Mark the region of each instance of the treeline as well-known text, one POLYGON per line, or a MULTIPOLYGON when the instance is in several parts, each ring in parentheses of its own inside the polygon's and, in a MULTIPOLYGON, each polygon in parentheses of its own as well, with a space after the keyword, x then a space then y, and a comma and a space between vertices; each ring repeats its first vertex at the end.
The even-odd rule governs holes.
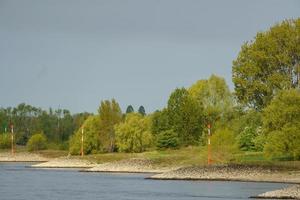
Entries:
POLYGON ((30 137, 34 134, 40 133, 44 134, 48 142, 50 147, 54 148, 67 149, 68 147, 68 142, 69 138, 82 124, 91 114, 89 113, 80 113, 72 115, 69 110, 65 109, 58 109, 54 110, 50 107, 48 111, 23 103, 22 103, 15 107, 0 108, 0 121, 1 129, 0 133, 2 133, 0 140, 0 147, 10 147, 10 138, 8 135, 11 131, 11 126, 13 126, 17 145, 26 145, 30 137))

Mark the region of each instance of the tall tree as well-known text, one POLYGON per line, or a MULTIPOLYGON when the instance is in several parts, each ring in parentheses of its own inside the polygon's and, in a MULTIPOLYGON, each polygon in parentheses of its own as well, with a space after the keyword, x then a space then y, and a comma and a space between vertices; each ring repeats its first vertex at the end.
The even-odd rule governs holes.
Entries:
POLYGON ((173 130, 178 134, 181 141, 183 145, 195 144, 198 143, 203 129, 203 108, 197 103, 195 99, 191 97, 187 90, 184 88, 180 88, 182 89, 177 88, 170 96, 168 102, 168 107, 167 105, 169 123, 173 130))
POLYGON ((144 106, 141 105, 138 110, 139 113, 143 116, 147 115, 146 114, 146 112, 144 106))
POLYGON ((199 80, 189 88, 189 92, 191 96, 195 98, 200 106, 203 106, 204 110, 205 116, 207 123, 215 123, 219 119, 224 119, 233 109, 233 98, 224 78, 215 75, 211 75, 208 80, 199 80))
POLYGON ((134 107, 133 109, 132 105, 128 105, 126 110, 126 114, 128 114, 134 112, 134 107))
POLYGON ((98 110, 100 121, 101 131, 109 136, 110 143, 109 148, 108 150, 111 152, 115 150, 115 135, 114 126, 122 121, 122 113, 118 103, 113 99, 111 101, 107 100, 103 101, 101 101, 101 104, 98 110))
POLYGON ((253 41, 247 42, 243 45, 236 60, 233 61, 232 75, 235 88, 235 92, 239 102, 256 109, 260 110, 266 106, 277 92, 283 89, 288 89, 298 87, 300 86, 300 18, 295 20, 286 20, 272 27, 267 31, 258 33, 253 41))

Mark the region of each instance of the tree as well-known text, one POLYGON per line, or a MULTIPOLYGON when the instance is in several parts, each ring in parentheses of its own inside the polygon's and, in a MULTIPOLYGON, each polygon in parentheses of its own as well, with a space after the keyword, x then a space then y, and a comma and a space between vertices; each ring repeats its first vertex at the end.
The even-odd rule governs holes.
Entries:
POLYGON ((253 108, 260 110, 267 106, 274 96, 281 90, 286 89, 295 88, 300 86, 300 18, 295 20, 286 20, 272 27, 268 31, 258 33, 253 41, 245 43, 242 47, 237 58, 233 62, 232 75, 235 88, 235 92, 239 102, 253 108))
POLYGON ((144 117, 140 114, 136 113, 131 113, 127 115, 126 116, 125 122, 118 124, 115 126, 116 138, 116 143, 119 151, 122 152, 141 152, 143 151, 152 144, 152 135, 150 129, 150 122, 151 124, 150 118, 146 117, 144 117))
POLYGON ((105 151, 103 149, 105 141, 104 138, 99 137, 101 129, 100 128, 100 119, 98 115, 94 115, 96 116, 89 116, 85 121, 83 124, 70 139, 69 144, 69 149, 71 154, 75 155, 79 155, 81 151, 81 147, 82 127, 84 130, 84 142, 83 144, 84 154, 88 154, 105 151))
POLYGON ((126 110, 126 114, 128 114, 134 112, 134 107, 133 109, 132 105, 128 105, 126 110))
POLYGON ((165 107, 163 110, 159 111, 155 111, 151 116, 152 121, 151 126, 151 131, 154 135, 158 135, 159 133, 163 131, 169 130, 173 127, 170 126, 168 115, 168 111, 165 107))
POLYGON ((141 105, 138 110, 138 114, 139 113, 143 116, 147 115, 146 114, 146 112, 144 106, 141 105))
POLYGON ((185 88, 178 89, 177 87, 172 93, 169 98, 167 107, 168 119, 170 125, 175 132, 179 135, 180 141, 183 145, 197 144, 199 142, 203 129, 204 122, 203 121, 203 110, 194 98, 193 99, 185 88))
POLYGON ((263 111, 263 132, 268 136, 267 142, 264 149, 267 156, 269 157, 284 156, 298 158, 300 155, 300 148, 298 148, 300 141, 300 91, 296 89, 290 89, 278 93, 267 107, 263 111))
POLYGON ((30 139, 29 139, 27 143, 27 147, 28 151, 32 151, 43 150, 47 148, 47 139, 43 133, 39 133, 32 135, 30 139))
POLYGON ((115 135, 114 126, 122 121, 122 113, 118 103, 113 99, 110 102, 109 100, 101 101, 101 104, 98 110, 99 115, 100 119, 100 129, 104 136, 108 135, 110 143, 108 149, 109 152, 113 152, 115 149, 115 135))
POLYGON ((188 90, 192 97, 195 98, 200 106, 203 106, 206 120, 206 123, 213 123, 215 124, 217 120, 221 119, 225 119, 227 117, 228 113, 232 112, 233 108, 233 98, 224 78, 219 77, 215 75, 211 75, 208 80, 200 80, 191 86, 188 90))
POLYGON ((178 134, 172 130, 161 131, 157 136, 156 143, 156 147, 159 149, 172 148, 176 148, 180 145, 179 140, 178 134))

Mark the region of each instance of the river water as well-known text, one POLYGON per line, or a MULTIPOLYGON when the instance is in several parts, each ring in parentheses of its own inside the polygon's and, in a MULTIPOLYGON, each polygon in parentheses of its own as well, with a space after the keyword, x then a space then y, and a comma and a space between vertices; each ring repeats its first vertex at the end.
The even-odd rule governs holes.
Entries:
POLYGON ((98 173, 85 173, 74 170, 35 169, 29 168, 30 163, 0 163, 0 200, 94 200, 98 199, 109 200, 185 200, 215 200, 248 199, 248 197, 271 190, 278 189, 288 185, 287 184, 236 182, 208 181, 166 181, 143 179, 150 174, 98 173))

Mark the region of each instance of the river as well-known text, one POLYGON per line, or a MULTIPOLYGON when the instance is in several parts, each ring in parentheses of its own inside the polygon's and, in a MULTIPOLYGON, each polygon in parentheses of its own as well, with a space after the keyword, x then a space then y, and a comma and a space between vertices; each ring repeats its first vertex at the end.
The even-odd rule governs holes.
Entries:
POLYGON ((30 163, 0 163, 0 200, 94 200, 98 199, 109 200, 185 200, 215 200, 248 199, 248 197, 271 190, 278 189, 288 185, 287 184, 269 183, 237 182, 209 181, 169 181, 153 180, 143 179, 150 174, 102 173, 85 173, 74 170, 50 169, 37 169, 29 168, 30 163))

